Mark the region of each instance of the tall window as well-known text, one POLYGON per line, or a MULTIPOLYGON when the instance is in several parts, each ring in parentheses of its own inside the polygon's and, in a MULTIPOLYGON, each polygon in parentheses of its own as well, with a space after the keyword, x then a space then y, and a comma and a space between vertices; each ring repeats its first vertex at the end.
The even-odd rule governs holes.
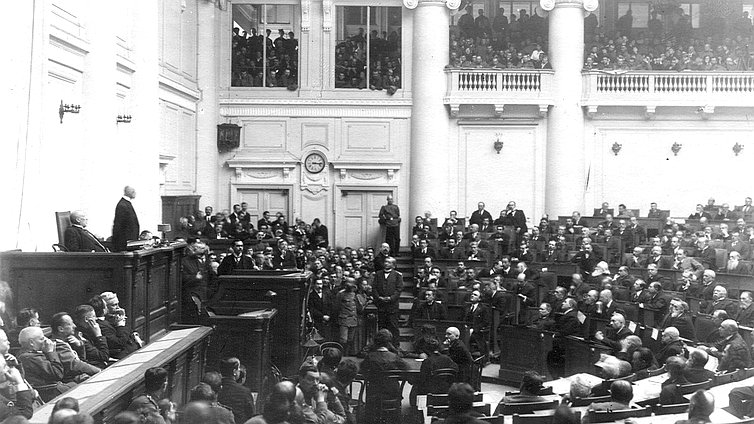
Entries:
POLYGON ((335 56, 335 88, 344 88, 382 90, 393 91, 402 87, 401 39, 402 7, 350 6, 339 6, 336 11, 337 25, 335 56))
POLYGON ((232 68, 231 86, 236 87, 282 87, 295 90, 298 86, 299 64, 299 42, 295 33, 297 14, 296 7, 292 4, 233 4, 232 68))
POLYGON ((618 19, 624 17, 630 11, 633 18, 631 28, 646 28, 648 27, 650 8, 648 3, 644 2, 622 2, 618 4, 618 19))
POLYGON ((696 3, 683 3, 679 5, 682 10, 684 15, 688 15, 690 19, 692 29, 693 28, 700 28, 700 4, 696 3))

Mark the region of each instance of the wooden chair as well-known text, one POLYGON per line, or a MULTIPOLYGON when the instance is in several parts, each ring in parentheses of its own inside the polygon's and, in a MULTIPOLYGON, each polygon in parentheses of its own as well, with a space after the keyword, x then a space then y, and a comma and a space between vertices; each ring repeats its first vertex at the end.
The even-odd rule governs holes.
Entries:
POLYGON ((431 378, 434 384, 438 386, 436 391, 443 392, 447 392, 447 390, 453 383, 457 374, 457 370, 452 368, 443 368, 439 369, 436 369, 431 372, 431 378))
POLYGON ((475 391, 481 391, 482 373, 485 364, 488 360, 487 355, 483 355, 473 360, 471 368, 471 379, 470 384, 475 391))
POLYGON ((711 384, 710 387, 718 386, 724 384, 740 380, 741 375, 743 375, 744 371, 742 368, 741 370, 737 370, 732 372, 722 374, 714 375, 711 380, 711 384))
POLYGON ((637 417, 647 417, 651 415, 652 411, 651 407, 647 407, 643 408, 629 409, 614 411, 587 411, 587 417, 589 423, 610 423, 628 418, 637 417))
POLYGON ((557 408, 559 402, 556 398, 555 400, 550 400, 538 402, 517 403, 505 404, 499 404, 498 409, 502 415, 523 414, 529 414, 535 412, 533 411, 549 410, 557 408))
POLYGON ((585 407, 591 405, 592 403, 603 402, 609 402, 611 398, 610 394, 605 396, 593 397, 575 398, 571 400, 571 405, 574 407, 585 407))
MULTIPOLYGON (((432 417, 443 418, 447 417, 449 413, 449 406, 427 405, 427 415, 432 417)), ((491 412, 491 406, 489 403, 475 402, 472 406, 472 410, 485 416, 489 416, 491 412)))
POLYGON ((712 378, 707 380, 699 383, 691 383, 687 384, 677 385, 677 388, 680 394, 685 395, 693 393, 698 390, 703 389, 709 389, 712 383, 712 378))
POLYGON ((661 415, 678 414, 686 412, 688 410, 689 404, 684 402, 683 404, 679 404, 663 405, 657 404, 652 406, 652 410, 655 415, 661 415))
MULTIPOLYGON (((449 400, 448 394, 435 394, 431 393, 427 395, 427 406, 449 406, 449 400)), ((476 403, 483 402, 483 392, 475 392, 473 396, 473 402, 476 403)))
POLYGON ((59 243, 54 243, 56 244, 52 244, 52 248, 53 252, 68 252, 68 250, 64 245, 59 243))
POLYGON ((69 211, 63 211, 61 212, 55 212, 56 219, 57 229, 59 240, 59 244, 65 244, 64 235, 66 229, 72 225, 70 220, 70 216, 71 212, 69 211))
MULTIPOLYGON (((513 414, 513 424, 551 424, 555 415, 537 414, 513 414)), ((575 422, 581 422, 581 411, 574 411, 575 422)))
MULTIPOLYGON (((554 394, 552 386, 548 386, 546 387, 542 387, 538 393, 539 396, 543 396, 552 395, 554 394)), ((506 391, 504 395, 504 396, 508 396, 519 395, 521 391, 506 391)))
POLYGON ((478 417, 477 419, 484 421, 490 424, 504 424, 504 416, 500 415, 496 415, 498 416, 488 416, 478 417))
POLYGON ((649 370, 647 371, 648 377, 653 377, 664 373, 667 372, 664 364, 663 367, 660 368, 655 370, 649 370))

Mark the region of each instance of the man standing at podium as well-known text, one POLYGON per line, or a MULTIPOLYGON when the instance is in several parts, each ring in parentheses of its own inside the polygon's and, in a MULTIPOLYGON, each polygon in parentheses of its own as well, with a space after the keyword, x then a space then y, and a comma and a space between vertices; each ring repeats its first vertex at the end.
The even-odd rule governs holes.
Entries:
POLYGON ((131 202, 136 197, 136 192, 134 188, 127 186, 124 189, 124 195, 119 201, 116 207, 112 235, 113 251, 126 251, 127 244, 128 240, 136 240, 139 235, 139 224, 137 216, 131 202))

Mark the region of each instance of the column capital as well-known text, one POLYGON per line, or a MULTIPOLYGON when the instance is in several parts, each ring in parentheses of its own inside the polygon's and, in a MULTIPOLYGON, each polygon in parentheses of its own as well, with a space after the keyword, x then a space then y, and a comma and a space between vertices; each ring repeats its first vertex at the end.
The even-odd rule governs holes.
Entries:
POLYGON ((546 11, 550 11, 557 7, 572 8, 582 8, 587 11, 591 12, 595 11, 598 7, 598 0, 540 0, 540 6, 546 11))
POLYGON ((459 8, 462 0, 403 0, 404 6, 409 9, 414 9, 421 5, 445 5, 449 9, 454 10, 459 8))

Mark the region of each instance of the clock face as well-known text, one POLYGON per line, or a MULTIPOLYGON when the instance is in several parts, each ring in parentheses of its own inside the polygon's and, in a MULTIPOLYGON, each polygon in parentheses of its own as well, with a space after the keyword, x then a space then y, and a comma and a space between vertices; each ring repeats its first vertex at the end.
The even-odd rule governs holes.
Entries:
POLYGON ((304 164, 307 171, 315 174, 320 172, 324 169, 325 165, 325 158, 321 154, 317 153, 310 153, 306 158, 304 164))

